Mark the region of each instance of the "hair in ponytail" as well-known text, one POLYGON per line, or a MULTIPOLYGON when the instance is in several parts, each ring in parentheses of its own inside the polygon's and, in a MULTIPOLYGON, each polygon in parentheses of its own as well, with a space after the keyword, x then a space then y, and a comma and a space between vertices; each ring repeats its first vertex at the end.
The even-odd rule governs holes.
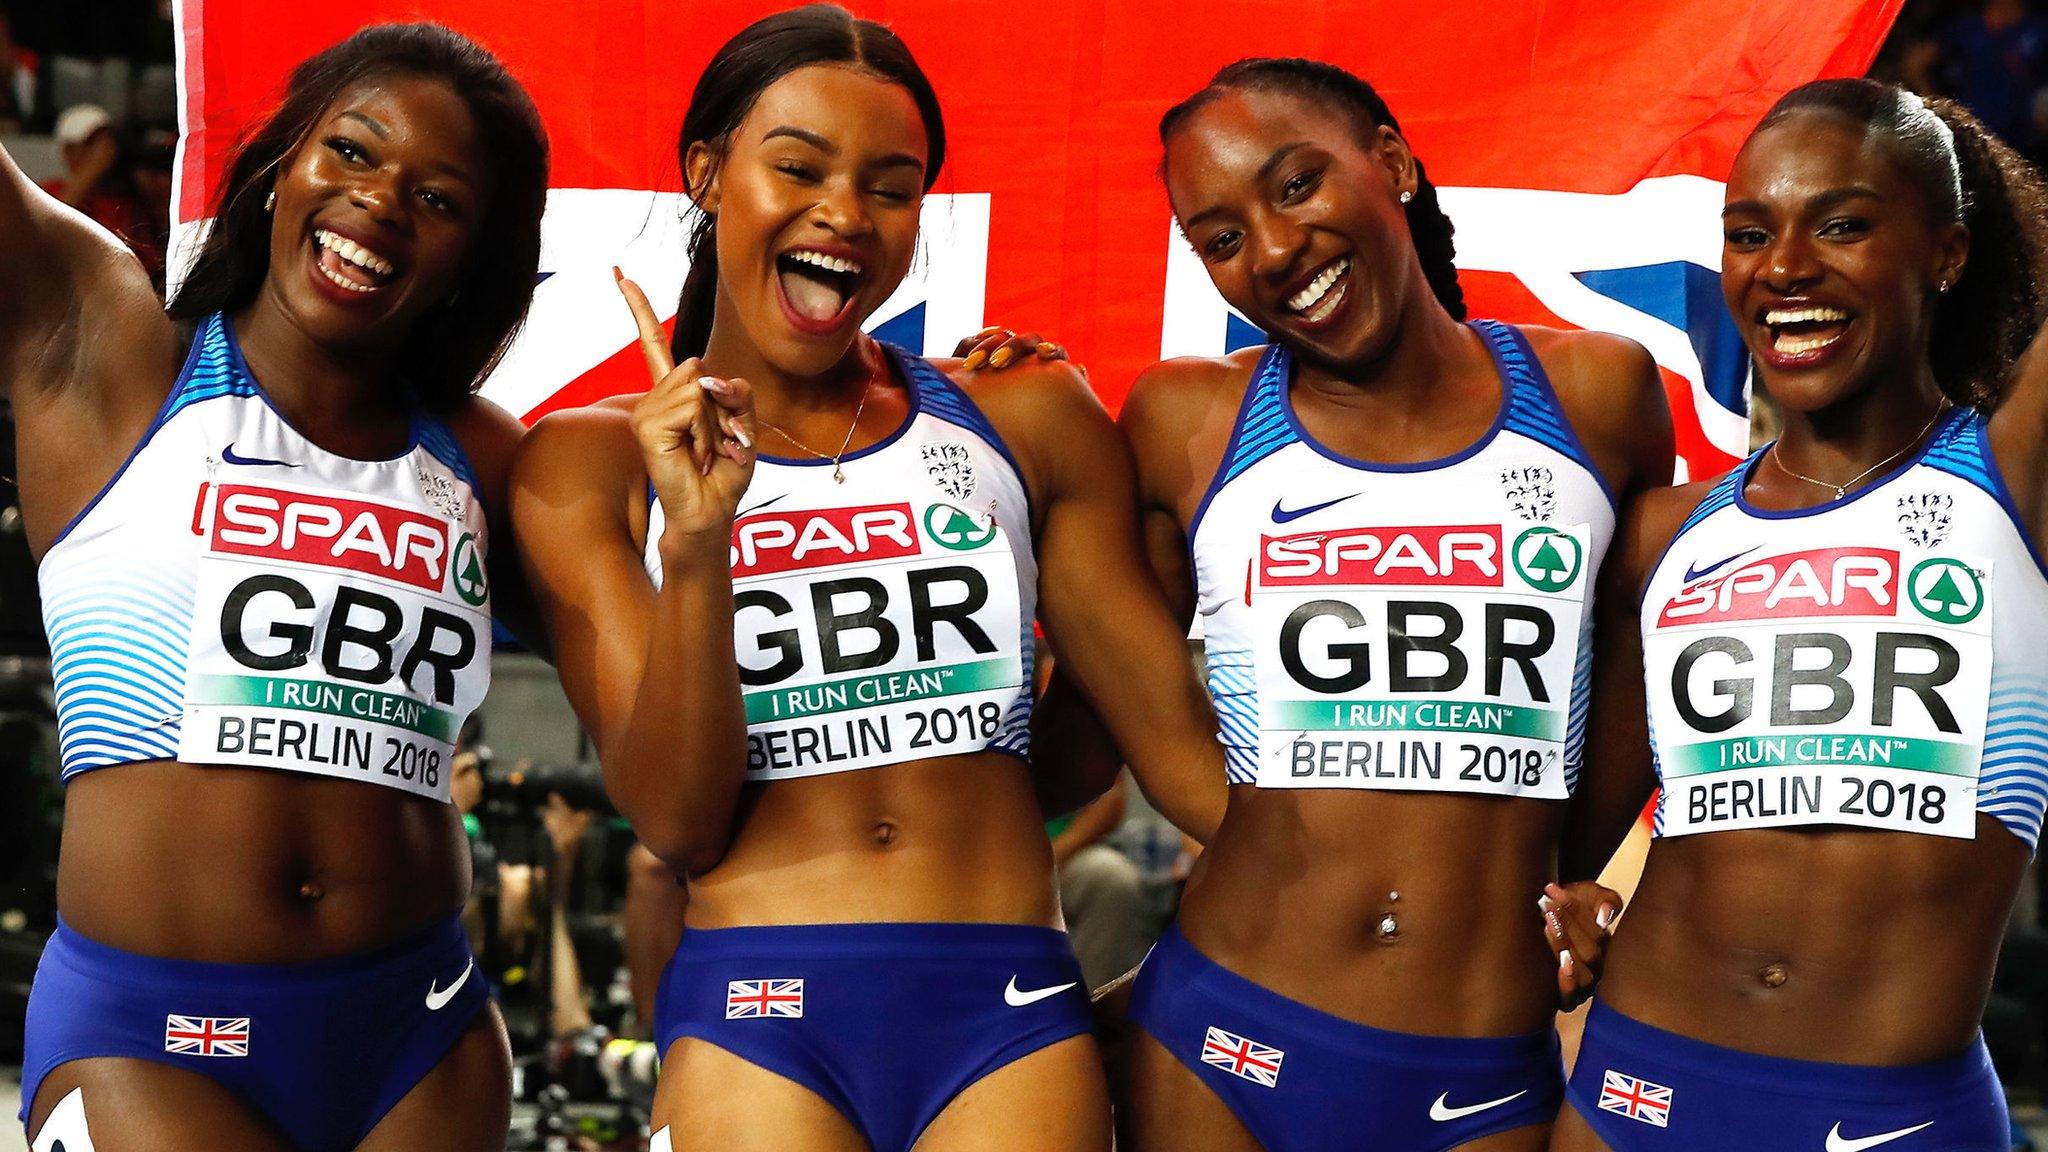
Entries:
POLYGON ((1988 410, 1995 407, 2014 364, 2040 328, 2048 305, 2048 191, 2039 172, 1959 105, 1944 99, 1927 100, 1895 86, 1866 79, 1832 79, 1805 84, 1780 99, 1758 126, 1758 133, 1801 110, 1834 114, 1884 138, 1901 170, 1920 187, 1936 224, 1963 223, 1970 233, 1969 255, 1961 276, 1937 303, 1929 357, 1938 384, 1953 402, 1988 410))
MULTIPOLYGON (((1347 111, 1358 121, 1362 136, 1384 125, 1399 134, 1401 127, 1386 103, 1367 82, 1344 69, 1328 63, 1300 58, 1245 58, 1223 68, 1204 87, 1167 111, 1160 122, 1159 133, 1162 147, 1187 118, 1228 90, 1252 90, 1282 93, 1347 111)), ((1467 312, 1454 261, 1454 225, 1441 208, 1436 190, 1418 157, 1415 162, 1419 188, 1404 208, 1411 238, 1432 291, 1445 309, 1456 319, 1465 320, 1467 312)))
MULTIPOLYGON (((834 4, 816 3, 767 16, 743 29, 719 49, 696 84, 677 143, 678 162, 688 182, 688 153, 693 143, 706 143, 722 155, 731 135, 766 89, 788 74, 810 65, 837 64, 856 68, 906 89, 921 113, 929 147, 923 189, 929 192, 943 164, 947 142, 936 92, 903 41, 884 24, 858 18, 834 4)), ((671 345, 672 355, 678 360, 704 353, 713 321, 717 291, 716 217, 698 208, 687 243, 689 268, 681 291, 671 345)), ((685 186, 693 201, 703 189, 685 186)))

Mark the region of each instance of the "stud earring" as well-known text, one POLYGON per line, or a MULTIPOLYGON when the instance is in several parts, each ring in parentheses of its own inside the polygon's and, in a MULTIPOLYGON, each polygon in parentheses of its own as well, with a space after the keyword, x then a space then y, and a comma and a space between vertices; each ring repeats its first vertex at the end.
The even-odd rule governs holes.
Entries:
POLYGON ((263 207, 265 212, 273 211, 276 197, 274 189, 268 193, 263 207))
POLYGON ((1403 190, 1398 197, 1400 204, 1407 205, 1412 201, 1414 195, 1412 191, 1403 190))

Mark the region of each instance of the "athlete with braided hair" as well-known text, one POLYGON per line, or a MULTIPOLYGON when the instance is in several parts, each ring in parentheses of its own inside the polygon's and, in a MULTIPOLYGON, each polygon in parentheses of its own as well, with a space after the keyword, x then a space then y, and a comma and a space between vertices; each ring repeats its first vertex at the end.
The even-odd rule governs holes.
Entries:
POLYGON ((2048 593, 2039 541, 2048 526, 2048 343, 2024 350, 2043 321, 2048 209, 2041 178, 1961 108, 1867 80, 1825 80, 1792 91, 1765 117, 1736 158, 1724 209, 1723 293, 1783 420, 1783 436, 1722 478, 1649 495, 1621 531, 1600 660, 1606 679, 1593 713, 1598 774, 1581 874, 1620 838, 1661 774, 1654 843, 1587 1027, 1556 1149, 1887 1151, 2006 1148, 2006 1108, 1978 1029, 2004 929, 2048 802, 2048 593))
POLYGON ((1232 785, 1226 815, 1189 888, 1179 920, 1138 972, 1131 1012, 1140 1026, 1126 1112, 1137 1149, 1294 1151, 1543 1148, 1563 1088, 1550 1017, 1585 988, 1618 897, 1591 884, 1569 892, 1552 884, 1560 825, 1579 767, 1578 737, 1590 672, 1591 588, 1623 497, 1670 482, 1673 446, 1658 373, 1644 349, 1611 335, 1468 322, 1452 262, 1452 227, 1390 110, 1366 83, 1331 64, 1258 58, 1233 64, 1162 120, 1163 176, 1177 221, 1225 299, 1274 340, 1223 358, 1162 363, 1137 381, 1123 419, 1137 455, 1150 556, 1181 613, 1201 612, 1232 785))

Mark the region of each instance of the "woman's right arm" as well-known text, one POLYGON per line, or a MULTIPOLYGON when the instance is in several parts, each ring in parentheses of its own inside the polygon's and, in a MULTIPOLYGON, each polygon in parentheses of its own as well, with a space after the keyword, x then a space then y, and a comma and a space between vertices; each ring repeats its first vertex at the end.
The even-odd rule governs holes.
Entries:
POLYGON ((719 382, 723 395, 700 385, 696 360, 670 365, 663 336, 636 289, 629 290, 655 386, 628 409, 614 404, 550 417, 528 435, 513 468, 512 519, 528 577, 553 637, 558 672, 572 704, 598 748, 608 793, 648 847, 681 875, 700 874, 718 863, 729 843, 747 756, 745 721, 732 634, 733 602, 728 552, 733 514, 752 472, 752 409, 744 381, 719 382), (665 526, 656 544, 663 566, 662 587, 652 588, 634 541, 635 501, 643 501, 650 479, 664 510, 665 526), (723 429, 739 430, 743 440, 726 439, 723 429))

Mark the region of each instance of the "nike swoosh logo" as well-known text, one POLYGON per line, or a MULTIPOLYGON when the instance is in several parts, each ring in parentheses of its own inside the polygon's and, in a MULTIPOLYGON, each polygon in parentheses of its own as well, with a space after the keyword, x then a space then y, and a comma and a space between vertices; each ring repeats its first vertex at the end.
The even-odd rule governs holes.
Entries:
POLYGON ((1046 999, 1076 986, 1078 982, 1070 982, 1029 991, 1019 991, 1013 974, 1004 992, 1004 1000, 1009 1006, 1016 1007, 1026 1006, 1046 999))
POLYGON ((1447 1103, 1447 1092, 1440 1095, 1431 1105, 1429 1113, 1432 1120, 1440 1122, 1455 1120, 1498 1107, 1527 1094, 1526 1089, 1514 1094, 1490 1101, 1474 1105, 1451 1108, 1447 1103))
POLYGON ((1362 494, 1356 492, 1332 500, 1292 510, 1285 509, 1281 506, 1284 500, 1276 500, 1271 513, 1272 522, 1276 524, 1284 524, 1310 514, 1333 506, 1362 494))
POLYGON ((430 989, 425 998, 426 1007, 431 1011, 438 1011, 447 1005, 464 985, 474 969, 473 962, 466 966, 461 976, 445 990, 437 990, 434 983, 430 983, 430 989))
POLYGON ((1717 563, 1696 570, 1689 565, 1684 577, 1686 584, 1694 581, 1726 566, 1757 550, 1758 546, 1753 547, 1731 556, 1717 563))
POLYGON ((770 507, 786 498, 790 494, 786 492, 746 509, 736 512, 735 520, 747 517, 770 507))
POLYGON ((291 468, 299 468, 300 464, 276 459, 239 456, 234 450, 232 443, 222 450, 223 461, 229 464, 244 466, 277 466, 291 468))
POLYGON ((1904 1137, 1930 1127, 1934 1121, 1929 1121, 1919 1125, 1866 1137, 1851 1139, 1841 1137, 1839 1121, 1826 1136, 1826 1152, 1860 1152, 1904 1137))

